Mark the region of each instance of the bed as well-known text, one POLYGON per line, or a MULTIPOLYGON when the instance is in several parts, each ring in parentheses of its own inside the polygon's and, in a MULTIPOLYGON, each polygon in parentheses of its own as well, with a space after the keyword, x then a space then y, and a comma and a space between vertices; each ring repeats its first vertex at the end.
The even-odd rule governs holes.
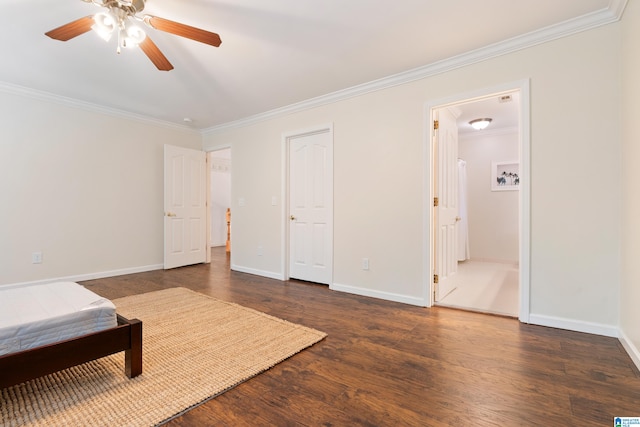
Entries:
POLYGON ((118 315, 112 302, 99 296, 74 282, 59 282, 48 284, 16 285, 0 287, 0 388, 4 388, 112 354, 125 351, 125 374, 131 378, 142 374, 142 322, 137 319, 130 320, 118 315))

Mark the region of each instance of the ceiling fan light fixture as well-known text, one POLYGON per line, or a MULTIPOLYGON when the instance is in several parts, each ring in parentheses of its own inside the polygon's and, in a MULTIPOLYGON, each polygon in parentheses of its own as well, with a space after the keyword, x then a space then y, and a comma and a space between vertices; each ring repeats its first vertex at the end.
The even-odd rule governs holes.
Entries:
POLYGON ((489 126, 489 125, 492 121, 492 119, 490 118, 478 118, 480 119, 475 119, 469 122, 469 123, 474 129, 478 130, 482 130, 489 126))
POLYGON ((81 0, 90 3, 108 10, 96 14, 77 19, 45 33, 45 35, 55 40, 65 42, 93 30, 107 42, 115 35, 117 39, 116 53, 120 54, 122 48, 139 46, 141 50, 156 67, 159 71, 169 71, 174 68, 155 43, 147 35, 143 29, 134 24, 139 21, 159 31, 190 39, 202 43, 217 47, 221 44, 220 36, 215 33, 170 20, 150 15, 146 16, 139 15, 145 8, 146 0, 81 0))
POLYGON ((145 40, 146 34, 144 30, 138 26, 128 22, 125 27, 126 31, 126 36, 124 40, 126 47, 136 47, 145 40))
POLYGON ((116 26, 116 21, 110 14, 105 12, 101 12, 93 16, 94 23, 91 27, 104 41, 109 41, 111 37, 116 26))

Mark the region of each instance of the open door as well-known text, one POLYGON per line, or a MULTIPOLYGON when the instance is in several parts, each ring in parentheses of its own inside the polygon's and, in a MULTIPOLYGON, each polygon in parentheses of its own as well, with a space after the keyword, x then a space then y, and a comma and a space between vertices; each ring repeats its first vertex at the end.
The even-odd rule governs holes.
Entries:
POLYGON ((458 148, 458 132, 455 115, 448 109, 442 108, 434 112, 434 118, 435 130, 434 134, 435 156, 434 175, 436 203, 434 199, 435 234, 434 262, 435 270, 434 280, 435 288, 435 302, 439 301, 456 288, 455 284, 458 262, 457 254, 458 226, 458 170, 457 166, 458 148))
POLYGON ((164 268, 168 269, 188 265, 206 262, 207 258, 207 214, 206 203, 207 197, 206 172, 206 156, 204 152, 165 144, 164 149, 164 268))

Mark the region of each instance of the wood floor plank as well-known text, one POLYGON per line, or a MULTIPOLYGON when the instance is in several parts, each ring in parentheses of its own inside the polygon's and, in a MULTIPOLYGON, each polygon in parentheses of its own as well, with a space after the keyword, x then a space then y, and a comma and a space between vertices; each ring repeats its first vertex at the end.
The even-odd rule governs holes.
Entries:
POLYGON ((168 422, 168 426, 435 426, 463 425, 484 426, 521 425, 564 425, 601 426, 612 425, 613 416, 640 416, 640 374, 617 339, 519 323, 516 319, 437 307, 424 308, 332 291, 327 286, 295 281, 286 282, 230 271, 229 257, 222 248, 213 248, 211 264, 148 272, 83 282, 90 289, 110 299, 179 286, 262 311, 280 318, 324 331, 329 335, 324 340, 244 383, 168 422))

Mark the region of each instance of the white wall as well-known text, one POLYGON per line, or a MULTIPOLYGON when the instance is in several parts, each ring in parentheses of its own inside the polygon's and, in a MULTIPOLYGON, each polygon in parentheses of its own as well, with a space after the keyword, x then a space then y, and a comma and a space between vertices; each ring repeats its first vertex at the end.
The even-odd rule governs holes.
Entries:
POLYGON ((231 238, 232 242, 231 259, 232 268, 272 277, 281 278, 281 237, 280 233, 282 219, 280 206, 272 206, 271 199, 274 195, 280 205, 281 182, 280 177, 281 154, 280 149, 280 131, 267 128, 245 128, 216 145, 232 144, 232 159, 231 180, 232 184, 231 203, 231 238), (262 247, 263 256, 258 255, 258 247, 262 247), (239 199, 243 199, 245 206, 240 206, 239 199), (267 144, 268 140, 274 141, 275 145, 267 144))
POLYGON ((622 235, 622 271, 620 309, 620 323, 621 335, 625 344, 635 358, 636 365, 640 368, 640 263, 638 259, 640 255, 640 169, 638 165, 640 158, 640 132, 638 120, 640 116, 640 54, 640 3, 631 1, 627 5, 623 20, 623 71, 623 104, 622 113, 623 142, 622 153, 622 215, 621 219, 622 235))
POLYGON ((195 148, 201 147, 201 136, 193 131, 176 129, 79 109, 23 96, 0 92, 0 193, 3 199, 0 215, 0 284, 6 284, 109 272, 114 274, 138 269, 157 268, 163 261, 163 143, 195 148), (43 264, 31 264, 31 254, 35 251, 43 251, 43 264))
POLYGON ((491 171, 492 162, 509 161, 518 161, 519 157, 518 133, 516 128, 511 130, 494 132, 487 130, 459 136, 459 157, 466 161, 467 178, 469 239, 471 258, 477 260, 501 261, 517 263, 519 259, 519 191, 491 191, 492 176, 491 171))
POLYGON ((612 24, 421 80, 238 128, 230 127, 204 135, 205 148, 231 143, 234 151, 232 202, 236 232, 233 242, 232 263, 245 269, 277 275, 282 273, 282 207, 271 207, 268 201, 282 189, 281 133, 328 123, 334 123, 334 283, 350 287, 357 291, 418 301, 424 300, 424 284, 431 272, 423 271, 423 260, 430 255, 422 252, 423 183, 424 102, 528 78, 531 82, 531 311, 533 320, 568 321, 572 327, 597 325, 613 331, 618 322, 620 266, 620 129, 620 24, 612 24), (360 269, 361 257, 370 257, 371 271, 360 269), (256 247, 262 243, 266 255, 257 257, 256 247), (246 207, 238 208, 238 197, 246 197, 246 207))
MULTIPOLYGON (((232 264, 238 268, 275 277, 283 275, 282 133, 334 123, 334 283, 365 293, 418 302, 424 299, 424 284, 431 273, 421 267, 430 254, 423 252, 423 173, 431 173, 423 163, 425 102, 527 78, 531 80, 531 315, 535 321, 565 322, 570 326, 619 327, 637 349, 640 343, 638 242, 640 238, 637 165, 639 136, 635 118, 640 114, 639 45, 640 12, 636 3, 630 1, 622 23, 612 24, 406 84, 238 128, 233 127, 204 135, 204 148, 232 145, 234 155, 232 177, 233 243, 232 264), (361 257, 370 258, 371 270, 361 271, 361 257), (270 206, 274 195, 279 206, 270 206), (260 245, 265 255, 256 254, 260 245)), ((0 280, 1 284, 158 267, 162 260, 162 145, 166 143, 195 148, 202 142, 198 133, 96 113, 7 93, 0 93, 0 280), (31 265, 31 252, 43 251, 43 264, 31 265)))

